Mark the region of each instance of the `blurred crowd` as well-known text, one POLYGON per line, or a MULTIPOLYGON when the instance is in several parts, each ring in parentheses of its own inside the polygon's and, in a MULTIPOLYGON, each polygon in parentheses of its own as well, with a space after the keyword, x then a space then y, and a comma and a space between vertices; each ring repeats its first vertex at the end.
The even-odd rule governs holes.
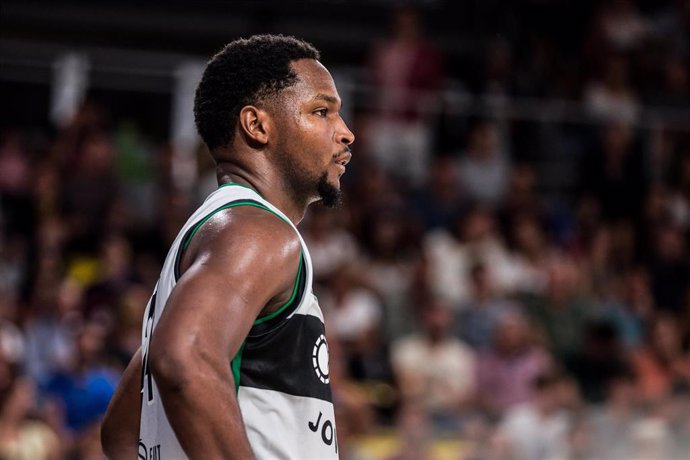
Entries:
MULTIPOLYGON (((453 65, 424 31, 420 15, 406 8, 397 12, 388 38, 372 46, 370 60, 362 64, 371 93, 356 102, 351 127, 358 137, 344 182, 345 202, 339 210, 312 206, 300 228, 313 257, 316 292, 326 317, 342 459, 368 459, 360 439, 391 432, 397 444, 389 459, 424 459, 439 439, 463 440, 457 454, 463 459, 680 459, 690 457, 690 125, 678 126, 672 117, 650 118, 650 106, 672 112, 690 108, 690 1, 668 1, 653 8, 627 0, 610 0, 595 6, 579 41, 555 33, 556 25, 532 27, 528 20, 516 33, 518 40, 489 42, 472 82, 452 73, 453 65), (501 112, 461 113, 444 96, 449 81, 462 82, 468 94, 507 101, 519 97, 569 99, 583 104, 581 120, 524 120, 501 112)), ((0 139, 0 459, 100 458, 99 423, 124 367, 140 344, 142 315, 171 240, 192 211, 214 187, 214 168, 203 146, 199 146, 197 187, 181 191, 172 179, 173 148, 152 140, 133 123, 114 123, 104 106, 87 101, 70 124, 58 130, 3 126, 0 139)))

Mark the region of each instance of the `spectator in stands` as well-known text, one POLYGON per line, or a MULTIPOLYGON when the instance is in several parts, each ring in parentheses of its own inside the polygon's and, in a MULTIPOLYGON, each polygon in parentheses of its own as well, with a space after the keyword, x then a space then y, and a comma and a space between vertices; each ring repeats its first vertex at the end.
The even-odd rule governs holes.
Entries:
POLYGON ((77 348, 69 367, 57 371, 48 377, 42 389, 43 395, 57 403, 64 417, 63 422, 68 434, 79 438, 90 431, 94 424, 97 426, 105 412, 109 402, 114 392, 118 377, 117 373, 107 366, 104 360, 104 350, 107 329, 103 325, 91 320, 83 324, 77 336, 77 348))
POLYGON ((443 430, 455 430, 459 429, 460 415, 470 402, 475 389, 476 363, 474 352, 466 345, 451 335, 452 313, 444 303, 431 297, 421 310, 421 332, 403 337, 392 344, 392 358, 393 368, 399 385, 403 405, 410 402, 419 402, 430 415, 434 426, 443 430))
POLYGON ((334 401, 339 401, 335 406, 336 425, 338 430, 338 443, 341 456, 347 458, 351 440, 353 436, 364 435, 371 432, 375 422, 375 414, 368 400, 368 396, 364 388, 357 382, 353 380, 347 372, 347 361, 340 343, 336 337, 329 334, 328 340, 329 348, 329 377, 332 384, 334 401))
POLYGON ((604 217, 613 220, 623 218, 630 218, 638 213, 645 193, 646 183, 643 171, 642 159, 635 147, 635 133, 629 125, 618 123, 610 123, 602 130, 600 148, 595 150, 589 155, 585 157, 581 174, 583 191, 597 199, 604 217))
POLYGON ((516 405, 530 401, 534 397, 533 383, 537 377, 552 367, 552 360, 544 348, 536 342, 528 323, 521 313, 514 311, 507 311, 500 315, 493 333, 492 347, 477 356, 477 383, 478 401, 485 412, 493 416, 499 416, 516 405))
POLYGON ((531 401, 516 406, 508 411, 502 419, 498 426, 494 449, 495 458, 511 458, 517 460, 531 460, 567 457, 568 453, 568 436, 571 424, 569 414, 564 409, 563 387, 566 383, 565 378, 553 370, 539 375, 534 382, 534 397, 531 401))
POLYGON ((644 43, 650 32, 650 25, 648 19, 641 14, 634 1, 628 0, 610 0, 603 2, 599 2, 597 9, 591 14, 590 25, 582 43, 584 52, 583 63, 595 68, 605 66, 609 58, 610 53, 619 53, 623 55, 630 55, 639 50, 644 43))
POLYGON ((495 291, 500 294, 511 284, 512 266, 508 252, 496 228, 494 214, 485 208, 475 207, 465 214, 456 216, 455 225, 450 232, 439 229, 426 234, 424 238, 425 256, 428 262, 427 280, 430 287, 434 293, 448 302, 452 307, 457 308, 466 303, 471 295, 471 289, 469 276, 471 266, 476 263, 482 263, 489 271, 489 276, 494 282, 495 291))
POLYGON ((502 142, 497 123, 489 120, 477 121, 470 131, 466 148, 459 162, 460 180, 470 200, 491 209, 496 209, 503 199, 508 188, 510 177, 510 168, 509 159, 502 142))
POLYGON ((393 36, 374 47, 371 59, 371 75, 378 101, 376 115, 371 121, 369 128, 375 131, 375 136, 364 136, 371 141, 370 150, 384 168, 395 176, 404 178, 419 186, 425 178, 431 153, 431 134, 427 110, 438 100, 438 93, 434 91, 440 88, 444 77, 443 59, 441 53, 424 36, 421 16, 411 8, 401 8, 395 12, 393 20, 393 36))
POLYGON ((690 74, 687 59, 680 55, 672 55, 665 59, 663 66, 663 86, 660 88, 655 88, 655 94, 652 94, 649 102, 655 106, 660 107, 680 109, 680 110, 690 108, 690 74))
POLYGON ((635 381, 631 372, 627 370, 610 375, 604 388, 607 395, 603 405, 595 407, 588 416, 588 421, 592 447, 592 456, 598 458, 634 458, 636 453, 632 450, 633 446, 632 441, 634 427, 640 418, 639 408, 637 403, 635 381))
POLYGON ((115 313, 113 326, 107 346, 107 354, 114 360, 114 364, 118 364, 123 371, 141 344, 141 332, 145 309, 151 294, 148 286, 153 284, 142 284, 138 283, 129 285, 118 297, 117 309, 115 313))
POLYGON ((546 288, 550 261, 555 257, 554 250, 550 245, 546 235, 536 218, 527 214, 515 216, 512 220, 511 231, 514 248, 512 260, 514 272, 512 290, 522 294, 543 294, 546 288))
POLYGON ((23 234, 29 233, 35 223, 33 212, 34 208, 30 189, 31 183, 30 173, 31 169, 31 156, 20 133, 16 132, 0 132, 0 139, 0 181, 0 208, 2 212, 0 216, 3 222, 4 233, 8 235, 23 234))
POLYGON ((566 259, 553 261, 550 267, 548 285, 544 295, 525 297, 526 311, 532 322, 543 335, 549 348, 557 361, 562 363, 564 359, 578 352, 581 348, 585 323, 591 312, 591 306, 586 298, 582 298, 581 294, 578 290, 578 273, 574 265, 566 259))
POLYGON ((432 424, 429 418, 429 414, 423 406, 413 401, 407 401, 399 410, 397 415, 396 426, 399 432, 400 444, 397 453, 387 460, 410 460, 427 459, 431 455, 433 428, 432 424))
POLYGON ((630 83, 628 59, 624 55, 612 54, 604 60, 603 74, 600 79, 595 79, 589 82, 585 89, 584 98, 585 106, 592 115, 600 119, 631 123, 635 122, 639 116, 640 108, 637 95, 630 83))
POLYGON ((660 309, 668 311, 676 315, 680 315, 687 299, 690 282, 690 261, 688 254, 686 239, 682 229, 672 223, 668 223, 655 229, 653 254, 649 263, 651 286, 655 304, 660 309))
POLYGON ((353 263, 359 258, 359 249, 353 235, 340 224, 332 210, 321 206, 315 206, 312 212, 307 215, 303 233, 305 240, 309 246, 314 268, 314 279, 316 283, 321 284, 328 281, 339 267, 353 263))
POLYGON ((320 296, 320 302, 323 307, 324 316, 329 325, 331 334, 337 337, 342 346, 346 361, 348 361, 352 351, 356 344, 364 340, 371 331, 379 328, 382 320, 383 309, 377 297, 371 290, 357 284, 356 276, 353 267, 348 265, 341 265, 335 269, 329 280, 328 289, 320 296))
POLYGON ((359 384, 368 395, 368 402, 376 412, 379 423, 384 426, 389 425, 393 418, 393 412, 397 403, 397 390, 395 386, 395 380, 391 362, 390 347, 383 334, 382 328, 372 328, 360 336, 357 342, 351 347, 346 371, 353 381, 359 384))
POLYGON ((538 175, 533 165, 522 162, 512 165, 510 172, 510 176, 506 193, 499 211, 500 219, 503 227, 507 228, 511 228, 518 219, 540 219, 545 212, 543 200, 543 196, 538 191, 538 175))
POLYGON ((436 229, 450 230, 458 212, 470 206, 468 199, 463 190, 459 177, 459 172, 456 161, 453 157, 446 155, 433 158, 429 173, 429 178, 425 186, 416 192, 408 199, 415 213, 419 218, 425 232, 432 231, 436 229))
POLYGON ((44 422, 34 417, 36 410, 35 385, 31 379, 17 374, 8 376, 10 378, 0 386, 0 457, 9 460, 22 460, 26 459, 39 460, 58 460, 63 458, 62 447, 59 439, 55 432, 44 422))
POLYGON ((673 317, 662 313, 652 319, 649 324, 648 333, 644 345, 632 354, 632 364, 638 384, 639 395, 645 400, 659 402, 676 392, 690 392, 690 354, 683 349, 678 324, 673 317))
POLYGON ((81 144, 75 166, 70 164, 69 180, 65 182, 61 205, 66 219, 73 233, 75 249, 92 250, 98 243, 99 235, 103 232, 114 205, 117 194, 118 186, 113 169, 114 150, 111 136, 106 132, 95 132, 88 135, 81 144))
POLYGON ((673 169, 675 176, 670 198, 669 207, 673 220, 687 233, 690 229, 690 146, 684 145, 678 149, 676 163, 678 164, 673 169))
POLYGON ((419 262, 418 251, 415 242, 411 241, 409 223, 402 211, 396 207, 377 210, 366 217, 363 233, 363 255, 361 263, 361 277, 380 298, 384 309, 384 327, 386 340, 392 340, 410 332, 413 328, 415 311, 413 283, 419 262))
POLYGON ((100 253, 93 279, 86 291, 84 297, 83 313, 88 317, 96 313, 101 313, 112 319, 115 315, 118 298, 135 280, 132 249, 129 241, 122 234, 112 234, 101 237, 100 253))
POLYGON ((459 338, 478 351, 485 351, 490 347, 494 339, 496 325, 504 314, 517 311, 519 306, 498 295, 495 291, 490 274, 486 267, 479 263, 470 268, 471 296, 468 302, 462 305, 457 315, 457 330, 459 338))
POLYGON ((26 368, 28 375, 40 384, 46 381, 50 375, 68 366, 73 357, 75 347, 74 332, 81 317, 80 311, 83 297, 83 289, 81 285, 72 279, 64 278, 56 288, 57 292, 52 295, 37 295, 31 308, 31 313, 24 325, 26 333, 26 368))
POLYGON ((587 402, 593 404, 602 404, 606 397, 607 384, 613 378, 624 373, 627 369, 627 364, 615 325, 608 321, 600 319, 589 319, 585 325, 584 336, 581 348, 576 351, 571 355, 564 359, 563 363, 578 384, 583 398, 587 402))

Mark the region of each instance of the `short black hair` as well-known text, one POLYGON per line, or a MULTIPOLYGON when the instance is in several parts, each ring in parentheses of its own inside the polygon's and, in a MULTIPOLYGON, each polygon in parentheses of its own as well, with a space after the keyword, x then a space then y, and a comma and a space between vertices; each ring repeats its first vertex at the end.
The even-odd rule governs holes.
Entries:
POLYGON ((217 148, 227 146, 233 139, 235 128, 241 108, 249 104, 256 104, 265 98, 271 96, 296 83, 298 77, 291 66, 291 62, 300 59, 320 59, 320 52, 310 44, 294 37, 279 35, 256 35, 246 39, 239 39, 229 43, 208 62, 196 91, 194 105, 194 113, 197 129, 201 137, 211 151, 217 148))

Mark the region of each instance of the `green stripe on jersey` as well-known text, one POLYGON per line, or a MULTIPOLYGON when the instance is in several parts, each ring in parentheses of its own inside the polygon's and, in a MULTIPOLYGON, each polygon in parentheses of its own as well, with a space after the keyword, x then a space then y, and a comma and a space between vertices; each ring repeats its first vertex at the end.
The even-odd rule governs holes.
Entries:
MULTIPOLYGON (((197 223, 185 237, 178 254, 178 260, 175 268, 176 274, 179 269, 178 265, 182 254, 188 247, 193 237, 200 228, 205 223, 218 212, 227 209, 240 206, 253 206, 268 211, 290 225, 290 222, 270 208, 258 202, 251 200, 240 200, 229 203, 227 203, 213 210, 197 223)), ((298 266, 298 270, 291 296, 289 300, 275 311, 255 320, 254 325, 257 325, 274 318, 284 311, 294 302, 298 292, 303 262, 303 253, 300 243, 300 261, 298 266)), ((220 187, 233 185, 250 188, 240 184, 228 183, 220 187)))
POLYGON ((302 273, 303 257, 301 252, 299 266, 293 289, 290 299, 282 306, 277 310, 271 313, 259 318, 254 321, 254 325, 262 324, 263 323, 274 318, 280 314, 289 306, 294 302, 298 292, 299 288, 301 273, 302 273))
POLYGON ((237 353, 231 361, 231 367, 235 388, 236 393, 238 392, 240 383, 240 372, 242 357, 243 352, 246 344, 246 339, 241 345, 237 353))
POLYGON ((226 209, 239 206, 251 206, 266 210, 275 215, 285 222, 290 224, 286 219, 268 207, 255 201, 249 200, 241 200, 228 203, 212 211, 196 224, 191 232, 186 236, 181 249, 182 251, 186 250, 196 232, 200 229, 201 226, 217 213, 226 209))

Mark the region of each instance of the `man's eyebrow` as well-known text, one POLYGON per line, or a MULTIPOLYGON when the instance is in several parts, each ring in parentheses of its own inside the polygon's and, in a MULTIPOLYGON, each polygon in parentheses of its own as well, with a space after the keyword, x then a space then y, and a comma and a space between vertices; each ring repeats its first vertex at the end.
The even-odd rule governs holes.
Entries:
POLYGON ((318 93, 314 98, 314 100, 321 100, 337 105, 339 102, 338 98, 337 98, 333 96, 321 93, 318 93))

